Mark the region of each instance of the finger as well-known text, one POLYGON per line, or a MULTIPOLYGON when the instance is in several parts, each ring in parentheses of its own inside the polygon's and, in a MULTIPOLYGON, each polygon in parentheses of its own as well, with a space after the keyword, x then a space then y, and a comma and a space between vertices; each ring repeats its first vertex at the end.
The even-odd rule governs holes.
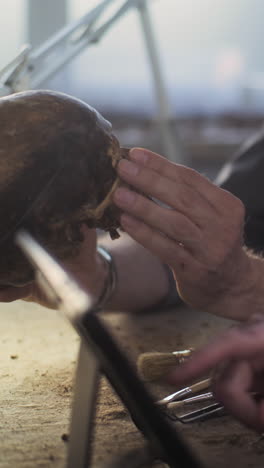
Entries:
POLYGON ((188 360, 172 372, 169 377, 169 382, 179 384, 198 377, 209 371, 218 364, 227 359, 246 359, 259 353, 263 353, 264 349, 264 323, 250 326, 244 329, 238 327, 229 330, 210 343, 194 353, 188 360))
POLYGON ((186 248, 189 247, 193 248, 200 245, 201 237, 201 232, 195 224, 184 215, 173 210, 163 207, 141 195, 124 188, 118 188, 114 196, 114 200, 117 205, 126 212, 143 221, 150 226, 165 234, 173 240, 183 242, 186 248))
POLYGON ((219 194, 228 193, 214 184, 205 177, 193 169, 170 161, 158 154, 143 148, 132 148, 129 154, 132 161, 153 170, 161 176, 165 177, 175 182, 179 182, 183 183, 187 186, 189 186, 192 191, 198 192, 205 197, 205 199, 212 203, 215 197, 218 201, 219 194))
POLYGON ((203 197, 196 189, 191 188, 186 184, 180 178, 176 181, 162 175, 147 167, 137 165, 127 160, 121 160, 118 166, 118 172, 121 178, 131 185, 132 185, 140 191, 159 200, 165 204, 188 216, 195 221, 195 223, 199 225, 201 221, 201 218, 206 217, 206 221, 209 220, 211 207, 210 197, 208 198, 203 197))
POLYGON ((186 263, 189 261, 190 257, 187 250, 180 244, 164 236, 159 232, 139 220, 128 215, 125 214, 121 216, 121 224, 123 228, 132 238, 157 256, 164 262, 170 265, 171 263, 179 268, 183 269, 186 263))
POLYGON ((214 382, 213 389, 214 394, 217 400, 220 401, 231 414, 246 425, 251 428, 258 431, 262 431, 264 427, 259 417, 258 404, 251 392, 254 376, 250 364, 246 361, 241 361, 239 362, 232 362, 218 374, 217 381, 214 382))
POLYGON ((187 184, 192 186, 197 189, 200 185, 203 186, 213 185, 210 181, 193 169, 170 161, 166 158, 156 153, 146 149, 142 148, 134 148, 130 150, 129 156, 131 160, 141 165, 149 168, 161 175, 171 180, 176 182, 181 180, 187 184))

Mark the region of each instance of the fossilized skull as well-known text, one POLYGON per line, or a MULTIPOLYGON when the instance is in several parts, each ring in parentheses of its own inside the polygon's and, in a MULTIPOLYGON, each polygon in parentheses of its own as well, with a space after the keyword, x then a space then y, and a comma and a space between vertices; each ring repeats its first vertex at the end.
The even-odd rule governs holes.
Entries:
POLYGON ((44 245, 60 259, 70 258, 76 254, 82 240, 80 227, 83 222, 89 227, 97 227, 110 232, 112 238, 118 237, 117 229, 119 225, 119 211, 111 202, 112 194, 119 182, 115 168, 120 159, 127 156, 128 150, 120 148, 118 141, 112 133, 112 126, 97 111, 81 101, 65 94, 49 91, 29 91, 8 96, 0 99, 0 275, 0 285, 10 284, 15 285, 24 284, 32 279, 32 269, 13 242, 13 236, 18 227, 24 227, 44 245))

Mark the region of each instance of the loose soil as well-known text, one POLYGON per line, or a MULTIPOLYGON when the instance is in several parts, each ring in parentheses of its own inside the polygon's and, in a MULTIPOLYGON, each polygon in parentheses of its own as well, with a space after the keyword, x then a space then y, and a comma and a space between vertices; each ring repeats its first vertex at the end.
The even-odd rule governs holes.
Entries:
MULTIPOLYGON (((20 301, 12 304, 1 304, 0 309, 1 330, 0 345, 1 366, 0 371, 1 424, 0 449, 0 468, 34 468, 47 467, 59 468, 65 467, 69 433, 69 417, 74 385, 74 373, 79 343, 76 333, 59 313, 31 304, 20 301)), ((204 314, 200 314, 182 307, 173 309, 135 315, 123 313, 103 313, 104 320, 126 353, 134 362, 139 354, 146 351, 170 351, 199 346, 212 336, 228 326, 230 322, 204 314)), ((260 467, 264 466, 264 441, 251 431, 243 427, 229 416, 190 425, 179 425, 179 430, 207 468, 224 468, 235 465, 241 468, 260 467)), ((105 378, 102 378, 97 408, 94 444, 93 466, 99 468, 108 466, 125 468, 130 466, 126 454, 133 453, 144 446, 144 440, 105 378)), ((149 388, 157 398, 164 396, 175 389, 159 385, 150 384, 149 388)), ((147 468, 165 466, 159 462, 143 465, 147 468)))

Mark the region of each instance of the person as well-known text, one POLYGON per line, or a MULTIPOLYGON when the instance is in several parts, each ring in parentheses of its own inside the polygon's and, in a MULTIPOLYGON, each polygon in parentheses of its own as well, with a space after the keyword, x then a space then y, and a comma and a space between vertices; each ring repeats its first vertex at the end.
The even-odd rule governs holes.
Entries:
MULTIPOLYGON (((162 157, 144 149, 131 149, 129 161, 123 160, 119 163, 118 172, 122 180, 135 190, 122 187, 115 192, 114 201, 124 213, 121 217, 121 223, 125 233, 120 240, 108 247, 114 259, 118 277, 117 286, 107 306, 113 308, 136 310, 152 306, 165 300, 170 289, 170 281, 168 273, 164 265, 169 265, 173 273, 179 294, 184 301, 192 307, 239 321, 248 321, 253 316, 263 314, 263 277, 264 261, 244 246, 244 224, 245 208, 241 200, 226 190, 214 184, 192 169, 171 163, 162 157), (156 203, 153 199, 157 199, 161 203, 156 203)), ((96 251, 96 235, 94 231, 84 230, 85 239, 80 253, 68 268, 75 274, 81 283, 97 296, 103 287, 107 274, 104 263, 96 251)), ((45 303, 45 299, 41 297, 34 283, 21 288, 8 288, 0 293, 0 300, 7 301, 22 298, 45 303)), ((185 372, 183 366, 180 375, 172 377, 175 383, 195 375, 192 366, 185 372)), ((246 349, 242 358, 246 361, 250 354, 249 349, 256 345, 256 334, 248 334, 250 343, 246 349)), ((201 359, 200 372, 218 363, 217 359, 206 366, 201 359)), ((246 422, 245 413, 248 409, 244 407, 235 415, 246 422)), ((258 430, 261 428, 255 419, 248 424, 258 430)), ((261 337, 257 335, 260 353, 262 344, 261 337)), ((243 386, 244 392, 249 396, 248 387, 243 386)), ((188 362, 195 362, 196 356, 188 362)), ((229 358, 230 348, 225 357, 229 358)), ((217 392, 221 400, 221 393, 217 392)))
POLYGON ((244 226, 245 208, 241 201, 232 194, 214 185, 206 179, 190 169, 173 165, 159 156, 144 150, 134 150, 131 154, 131 161, 121 161, 119 165, 119 173, 123 180, 141 192, 137 193, 125 188, 118 189, 115 194, 115 199, 118 205, 126 213, 121 216, 121 224, 130 236, 149 249, 172 268, 179 292, 184 301, 193 307, 215 314, 242 321, 248 321, 248 324, 232 329, 196 353, 170 376, 170 381, 178 385, 197 377, 213 368, 218 367, 214 381, 214 392, 217 399, 222 402, 231 413, 248 426, 260 432, 264 430, 264 399, 254 397, 256 393, 263 395, 264 385, 263 373, 264 367, 264 326, 263 303, 264 279, 264 260, 244 247, 244 226), (165 205, 160 206, 140 193, 157 198, 165 205))
MULTIPOLYGON (((138 198, 132 209, 137 215, 138 221, 126 215, 121 218, 123 228, 135 242, 129 241, 125 235, 121 243, 113 242, 112 251, 118 273, 118 284, 109 304, 109 308, 140 309, 156 304, 167 294, 168 284, 163 265, 168 264, 176 277, 178 291, 183 300, 192 307, 206 309, 212 313, 242 320, 243 313, 247 314, 248 308, 244 297, 254 280, 249 280, 249 272, 256 273, 251 266, 253 260, 243 248, 243 230, 244 208, 241 201, 226 191, 219 188, 192 169, 174 164, 146 150, 130 152, 131 161, 122 160, 119 165, 119 175, 128 183, 169 205, 172 209, 157 204, 124 188, 116 191, 114 200, 124 212, 129 208, 124 203, 130 193, 138 198), (137 160, 137 156, 145 158, 149 157, 149 164, 158 166, 148 168, 137 160), (141 170, 140 174, 130 175, 125 171, 126 166, 141 170), (153 227, 139 221, 140 216, 151 218, 149 222, 153 227), (136 224, 134 228, 127 225, 131 220, 136 224), (234 307, 232 294, 238 302, 234 307)), ((95 231, 87 231, 85 241, 79 256, 70 267, 81 283, 96 295, 103 285, 104 268, 95 250, 95 231)), ((32 285, 17 289, 9 288, 5 291, 7 300, 14 299, 13 293, 20 297, 34 295, 31 289, 32 285)))
POLYGON ((218 175, 215 182, 216 184, 229 191, 239 198, 243 203, 245 207, 245 215, 244 238, 245 245, 257 252, 261 254, 264 250, 264 214, 263 191, 264 157, 264 126, 258 132, 248 139, 244 143, 231 160, 226 163, 218 175))
POLYGON ((229 412, 241 422, 250 428, 258 432, 263 433, 264 427, 264 401, 263 397, 264 387, 264 380, 263 376, 264 364, 264 319, 263 314, 253 314, 249 322, 232 327, 195 352, 191 358, 172 372, 168 379, 171 384, 180 386, 213 370, 212 381, 212 387, 215 398, 222 403, 229 412))

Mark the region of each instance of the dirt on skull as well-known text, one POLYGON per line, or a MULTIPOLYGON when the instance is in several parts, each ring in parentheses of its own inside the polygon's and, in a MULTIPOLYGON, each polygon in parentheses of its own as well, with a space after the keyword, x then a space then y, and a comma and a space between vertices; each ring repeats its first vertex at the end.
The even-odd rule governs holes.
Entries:
POLYGON ((25 228, 60 259, 71 258, 77 253, 82 240, 81 225, 85 224, 91 228, 100 228, 109 232, 112 238, 118 237, 117 229, 119 225, 119 211, 112 203, 112 194, 119 183, 115 168, 119 160, 128 155, 128 150, 120 147, 119 142, 113 134, 111 124, 89 105, 73 97, 60 93, 42 90, 18 93, 0 99, 0 250, 0 285, 23 285, 32 279, 32 269, 14 244, 13 237, 18 227, 25 228))

